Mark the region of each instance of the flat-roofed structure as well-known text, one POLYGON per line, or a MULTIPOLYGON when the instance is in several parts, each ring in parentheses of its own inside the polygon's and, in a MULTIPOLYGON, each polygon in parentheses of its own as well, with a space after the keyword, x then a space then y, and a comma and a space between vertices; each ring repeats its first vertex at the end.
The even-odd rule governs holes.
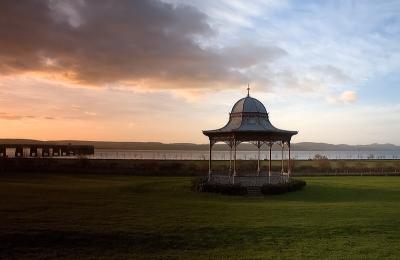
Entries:
POLYGON ((45 144, 0 144, 0 157, 8 157, 7 152, 8 149, 13 149, 13 157, 38 157, 75 156, 85 156, 94 154, 94 146, 88 145, 75 145, 45 144))

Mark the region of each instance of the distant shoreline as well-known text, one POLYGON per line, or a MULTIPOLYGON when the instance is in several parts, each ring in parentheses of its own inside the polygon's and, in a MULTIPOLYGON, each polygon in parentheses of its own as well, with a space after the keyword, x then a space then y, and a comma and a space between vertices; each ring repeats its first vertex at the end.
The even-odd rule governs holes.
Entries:
MULTIPOLYGON (((174 143, 146 142, 120 142, 98 141, 66 140, 44 141, 29 139, 0 139, 0 144, 9 144, 13 143, 26 144, 61 144, 84 145, 93 145, 97 149, 122 150, 160 150, 208 151, 208 144, 178 143, 174 143)), ((291 147, 293 151, 400 151, 400 146, 389 144, 379 144, 357 145, 337 144, 339 145, 325 143, 307 142, 300 142, 298 143, 292 143, 291 147)), ((243 143, 238 146, 238 151, 256 151, 257 149, 254 145, 247 143, 243 143)), ((218 142, 213 149, 215 151, 228 151, 228 146, 218 142)), ((273 150, 280 150, 279 145, 273 146, 273 150)))

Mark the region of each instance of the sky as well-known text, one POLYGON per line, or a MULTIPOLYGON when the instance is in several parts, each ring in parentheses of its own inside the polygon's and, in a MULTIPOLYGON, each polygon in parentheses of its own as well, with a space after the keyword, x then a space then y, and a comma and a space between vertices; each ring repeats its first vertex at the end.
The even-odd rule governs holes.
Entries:
POLYGON ((0 138, 28 138, 44 140, 76 139, 81 140, 138 141, 207 143, 207 138, 200 131, 224 126, 234 103, 247 94, 246 87, 250 84, 250 95, 263 103, 268 111, 270 120, 277 128, 300 131, 291 142, 316 142, 357 144, 386 143, 400 144, 400 88, 400 1, 308 1, 262 0, 242 1, 220 0, 187 1, 179 0, 117 1, 95 0, 1 0, 0 6, 0 138))

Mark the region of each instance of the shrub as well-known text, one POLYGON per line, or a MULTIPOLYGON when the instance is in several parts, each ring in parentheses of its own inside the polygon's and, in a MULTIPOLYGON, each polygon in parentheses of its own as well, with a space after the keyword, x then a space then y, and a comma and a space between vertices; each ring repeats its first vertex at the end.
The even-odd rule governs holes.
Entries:
POLYGON ((239 184, 212 184, 206 183, 203 187, 203 191, 208 192, 213 192, 228 195, 246 195, 247 193, 247 188, 242 186, 239 184))
POLYGON ((301 190, 306 184, 306 182, 302 180, 292 179, 287 183, 273 184, 264 184, 261 188, 261 192, 265 195, 284 194, 282 193, 290 192, 298 190, 301 190))
POLYGON ((336 164, 338 169, 344 171, 347 167, 347 165, 345 161, 343 160, 338 160, 336 164))
POLYGON ((314 163, 314 164, 318 169, 323 171, 327 171, 331 169, 330 161, 329 160, 326 156, 318 154, 316 154, 313 159, 314 163))
MULTIPOLYGON (((191 191, 203 192, 207 192, 218 193, 226 195, 247 195, 247 188, 238 184, 212 184, 207 182, 207 177, 202 177, 200 178, 196 178, 192 179, 191 186, 191 191)), ((288 183, 272 184, 266 184, 261 187, 261 192, 266 195, 280 194, 293 191, 300 190, 305 186, 306 186, 306 182, 302 180, 292 179, 288 183)))
POLYGON ((286 193, 288 190, 288 188, 287 184, 283 183, 281 184, 264 184, 261 188, 261 192, 265 195, 279 194, 286 193))
POLYGON ((203 191, 203 187, 207 182, 207 178, 205 177, 199 177, 197 178, 193 178, 191 182, 191 190, 194 191, 201 192, 203 191))
POLYGON ((201 178, 194 178, 192 181, 191 186, 191 190, 193 191, 218 193, 226 195, 246 195, 247 193, 247 188, 238 184, 212 184, 207 182, 207 178, 203 177, 201 178))
POLYGON ((291 180, 288 184, 288 191, 294 191, 303 189, 306 185, 306 182, 303 180, 291 179, 291 180))

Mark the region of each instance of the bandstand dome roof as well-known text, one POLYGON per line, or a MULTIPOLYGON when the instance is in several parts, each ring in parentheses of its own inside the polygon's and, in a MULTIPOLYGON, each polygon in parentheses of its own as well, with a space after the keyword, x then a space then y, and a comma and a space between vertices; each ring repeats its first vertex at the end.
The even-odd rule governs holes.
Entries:
POLYGON ((231 113, 263 113, 267 114, 267 111, 263 104, 258 100, 249 96, 246 97, 241 99, 235 103, 231 111, 231 113))
POLYGON ((204 130, 203 134, 211 138, 221 140, 229 140, 233 138, 245 141, 247 140, 272 141, 270 142, 279 141, 290 141, 291 137, 299 132, 279 129, 272 125, 269 119, 269 115, 264 105, 258 100, 252 97, 248 94, 247 96, 237 101, 234 105, 229 116, 229 121, 224 127, 214 130, 204 130))

